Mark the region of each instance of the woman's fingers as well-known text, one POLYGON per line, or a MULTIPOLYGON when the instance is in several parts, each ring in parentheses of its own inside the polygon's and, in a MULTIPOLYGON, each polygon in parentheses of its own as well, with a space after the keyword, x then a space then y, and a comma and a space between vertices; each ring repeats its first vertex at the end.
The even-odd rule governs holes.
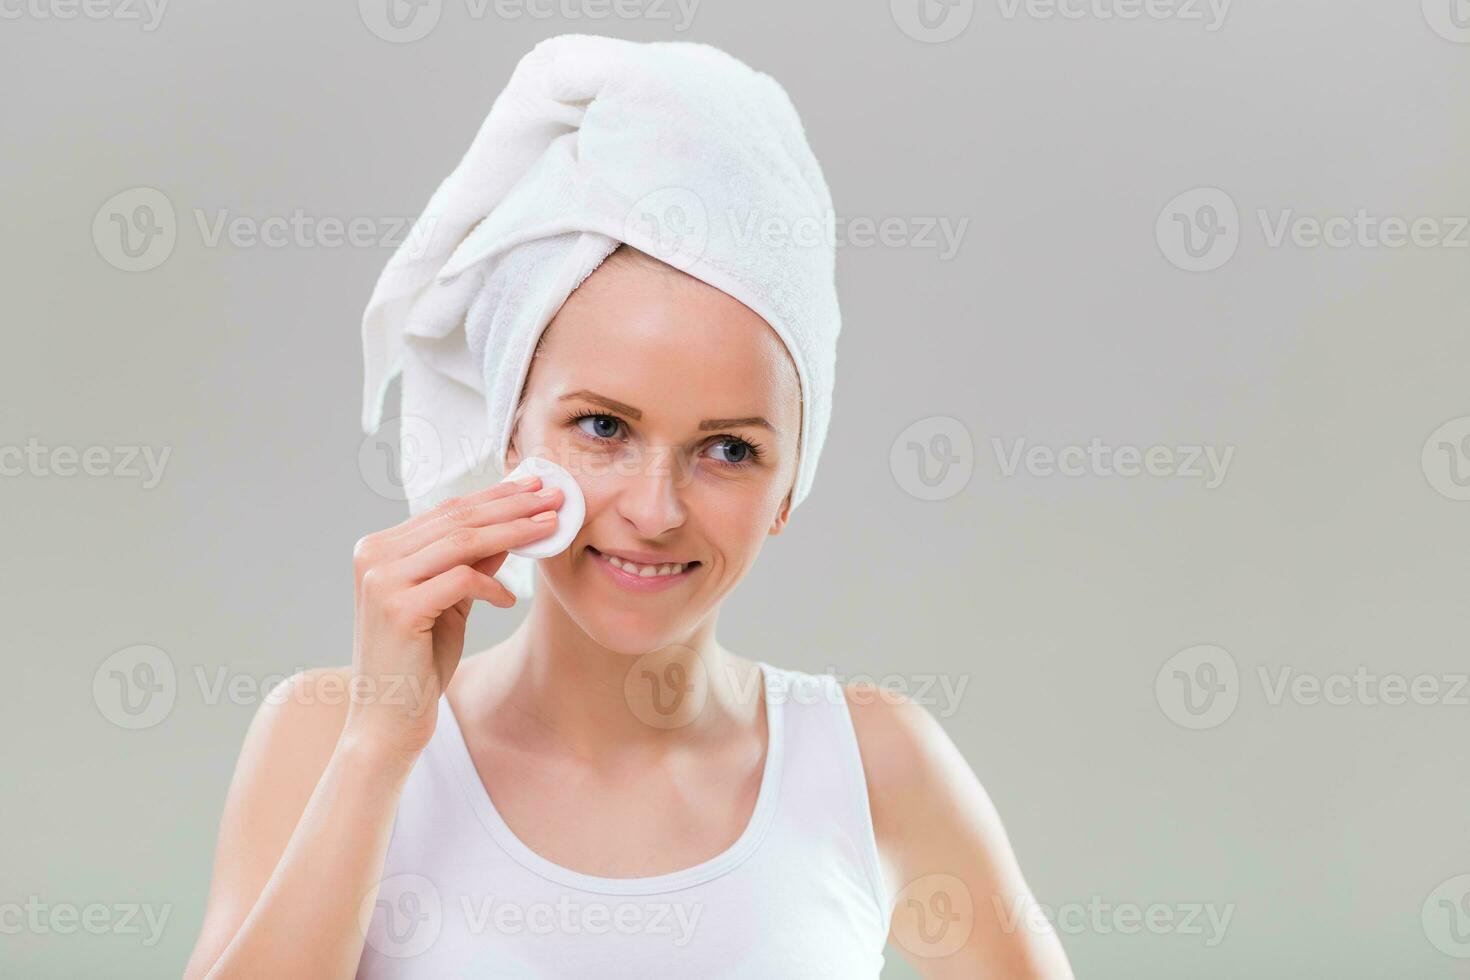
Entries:
MULTIPOLYGON (((535 496, 540 483, 540 477, 533 477, 530 489, 517 482, 503 482, 466 496, 446 500, 434 508, 393 527, 366 536, 359 540, 354 550, 354 563, 359 583, 369 570, 381 569, 416 552, 456 527, 501 522, 534 513, 548 504, 546 500, 535 496)), ((561 491, 557 488, 549 500, 559 505, 561 491)))
POLYGON ((446 502, 447 506, 439 507, 437 517, 404 532, 391 543, 397 558, 406 557, 420 550, 459 527, 475 527, 502 523, 522 517, 530 516, 541 510, 560 506, 564 497, 560 488, 545 488, 534 491, 522 489, 510 494, 501 494, 482 497, 478 494, 446 502))
POLYGON ((392 579, 409 583, 420 583, 442 574, 459 565, 473 565, 513 548, 542 538, 553 532, 558 522, 557 511, 545 509, 556 505, 546 498, 536 498, 538 514, 487 525, 473 525, 453 527, 415 553, 389 565, 385 570, 392 579))
POLYGON ((492 577, 467 565, 458 565, 408 590, 403 597, 404 606, 412 621, 426 629, 431 628, 445 610, 467 599, 479 599, 503 608, 514 605, 516 598, 504 585, 492 577))
MULTIPOLYGON (((444 523, 445 519, 462 514, 467 510, 492 502, 539 489, 540 477, 531 476, 513 481, 502 481, 491 486, 465 495, 446 499, 430 509, 403 522, 383 532, 389 540, 400 543, 427 528, 444 523)), ((411 548, 408 553, 418 548, 411 548)))

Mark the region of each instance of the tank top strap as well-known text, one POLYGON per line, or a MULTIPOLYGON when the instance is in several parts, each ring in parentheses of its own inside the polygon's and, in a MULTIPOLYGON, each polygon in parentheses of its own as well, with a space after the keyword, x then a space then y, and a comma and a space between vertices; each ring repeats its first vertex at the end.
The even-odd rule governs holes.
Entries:
POLYGON ((773 687, 768 696, 780 704, 785 727, 785 776, 783 780, 781 809, 786 817, 808 824, 816 817, 829 825, 835 846, 864 873, 882 923, 890 922, 895 894, 883 874, 876 841, 866 776, 848 702, 839 678, 827 673, 817 674, 777 667, 761 662, 773 687))

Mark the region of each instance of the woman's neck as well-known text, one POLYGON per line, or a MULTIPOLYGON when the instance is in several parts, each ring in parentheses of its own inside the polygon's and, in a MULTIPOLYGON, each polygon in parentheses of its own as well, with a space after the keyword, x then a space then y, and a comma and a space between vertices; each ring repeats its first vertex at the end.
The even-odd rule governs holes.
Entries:
POLYGON ((717 611, 691 633, 650 653, 640 655, 607 648, 588 635, 549 591, 539 588, 525 619, 505 641, 486 654, 485 686, 475 685, 495 708, 494 727, 533 744, 550 745, 584 759, 596 760, 629 753, 659 753, 714 741, 760 723, 765 679, 757 666, 723 649, 714 638, 717 611))

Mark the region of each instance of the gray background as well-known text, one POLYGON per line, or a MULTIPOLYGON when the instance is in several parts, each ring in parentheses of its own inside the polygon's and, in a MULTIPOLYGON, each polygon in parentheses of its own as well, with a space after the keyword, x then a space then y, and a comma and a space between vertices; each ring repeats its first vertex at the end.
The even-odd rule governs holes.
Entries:
MULTIPOLYGON (((722 641, 782 665, 921 687, 997 802, 1038 900, 1070 914, 1061 936, 1080 977, 1470 977, 1444 917, 1470 869, 1465 690, 1470 507, 1454 477, 1469 470, 1470 250, 1445 246, 1272 246, 1258 215, 1440 217, 1470 214, 1470 45, 1447 27, 1451 1, 1309 0, 1232 6, 1220 26, 1174 17, 1051 19, 992 0, 950 11, 959 35, 939 43, 904 31, 889 6, 704 1, 684 31, 672 5, 636 18, 499 14, 444 0, 434 29, 414 43, 377 37, 354 4, 201 3, 168 7, 151 31, 143 7, 66 18, 59 0, 35 0, 2 24, 5 350, 0 362, 0 445, 120 449, 144 444, 172 454, 156 487, 123 472, 67 477, 29 465, 0 479, 5 676, 0 765, 0 903, 143 905, 170 913, 160 941, 125 930, 0 934, 0 975, 32 977, 177 975, 197 934, 222 797, 260 685, 287 671, 350 659, 350 550, 357 536, 403 518, 359 467, 360 314, 389 247, 210 243, 198 225, 228 216, 370 219, 381 232, 415 215, 464 150, 517 59, 539 39, 567 31, 713 42, 783 82, 799 108, 843 218, 899 219, 908 241, 838 248, 844 323, 833 425, 813 494, 725 608, 722 641), (1005 474, 991 440, 1060 446, 1234 446, 1223 484, 1188 476, 1005 474), (1196 188, 1220 188, 1239 209, 1237 252, 1215 271, 1184 271, 1155 231, 1172 198, 1196 188), (176 700, 156 725, 128 731, 93 682, 113 653, 140 643, 162 649, 175 667, 176 700), (155 187, 176 211, 176 243, 152 270, 124 272, 105 233, 114 194, 155 187), (1340 705, 1270 695, 1282 667, 1323 679, 1359 670, 1440 685, 1434 703, 1389 705, 1356 691, 1340 705), (1239 670, 1208 728, 1182 726, 1170 657, 1202 643, 1221 646, 1239 670), (1223 942, 1181 927, 1130 932, 1074 910, 1100 905, 1232 910, 1223 942), (944 451, 959 473, 927 501, 907 443, 944 451), (952 257, 917 239, 924 218, 969 222, 952 257), (210 694, 220 677, 242 685, 235 697, 210 694)), ((472 640, 488 645, 522 615, 480 606, 472 640)))

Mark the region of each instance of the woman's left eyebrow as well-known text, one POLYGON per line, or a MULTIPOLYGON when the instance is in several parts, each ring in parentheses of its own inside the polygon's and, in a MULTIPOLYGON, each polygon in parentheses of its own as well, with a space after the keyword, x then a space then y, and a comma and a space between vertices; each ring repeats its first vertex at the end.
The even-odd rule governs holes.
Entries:
POLYGON ((763 417, 752 417, 721 419, 708 419, 701 422, 699 426, 699 430, 707 430, 748 426, 761 426, 775 433, 775 427, 763 417))
MULTIPOLYGON (((628 416, 635 420, 641 420, 642 412, 629 405, 585 389, 562 395, 560 400, 581 399, 601 404, 628 416)), ((761 426, 775 433, 775 428, 765 417, 752 416, 739 418, 707 419, 699 424, 699 430, 709 430, 747 426, 761 426)))

